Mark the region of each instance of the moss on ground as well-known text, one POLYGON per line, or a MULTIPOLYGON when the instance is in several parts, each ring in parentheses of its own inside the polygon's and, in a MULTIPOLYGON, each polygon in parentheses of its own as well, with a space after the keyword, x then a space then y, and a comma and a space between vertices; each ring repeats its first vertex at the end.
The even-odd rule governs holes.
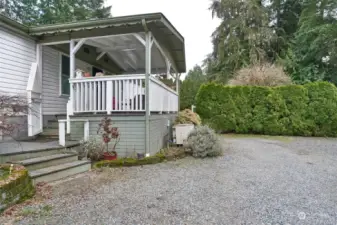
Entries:
MULTIPOLYGON (((0 180, 0 212, 4 211, 7 208, 13 205, 21 202, 33 196, 35 192, 35 189, 29 176, 27 170, 23 166, 19 165, 13 165, 11 173, 4 179, 0 180)), ((9 164, 0 165, 0 168, 7 170, 12 166, 9 164)))
POLYGON ((187 155, 184 149, 183 148, 171 147, 173 148, 165 149, 161 150, 160 152, 152 156, 141 159, 129 158, 123 158, 115 160, 109 161, 101 161, 94 164, 93 167, 96 168, 111 167, 109 168, 125 167, 129 167, 147 165, 160 163, 164 161, 169 160, 168 161, 186 157, 187 155))

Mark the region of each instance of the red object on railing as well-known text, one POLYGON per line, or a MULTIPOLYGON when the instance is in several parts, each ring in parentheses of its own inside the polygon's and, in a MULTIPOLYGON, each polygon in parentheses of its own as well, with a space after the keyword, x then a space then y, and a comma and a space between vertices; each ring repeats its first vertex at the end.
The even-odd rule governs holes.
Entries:
POLYGON ((114 111, 116 108, 115 109, 116 101, 115 97, 113 97, 112 102, 112 107, 114 111))

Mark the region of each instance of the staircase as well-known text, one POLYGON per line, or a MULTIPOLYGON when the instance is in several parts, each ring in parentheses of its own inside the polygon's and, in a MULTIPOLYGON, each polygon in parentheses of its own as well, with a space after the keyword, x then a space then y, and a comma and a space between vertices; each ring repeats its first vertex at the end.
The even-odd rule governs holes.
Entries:
POLYGON ((50 148, 46 149, 3 154, 1 155, 2 161, 15 164, 21 164, 27 168, 32 179, 34 184, 41 182, 48 182, 64 178, 73 175, 84 172, 89 171, 91 167, 90 161, 84 160, 79 161, 76 151, 75 153, 75 149, 79 144, 75 144, 64 147, 50 148))
MULTIPOLYGON (((40 135, 39 133, 39 138, 44 138, 58 140, 59 137, 58 136, 59 134, 58 119, 65 119, 61 117, 62 118, 57 118, 49 120, 48 121, 46 125, 44 126, 43 131, 40 135)), ((68 141, 69 139, 69 135, 67 135, 68 141)))
POLYGON ((49 120, 42 134, 41 133, 35 142, 46 143, 48 147, 44 149, 37 149, 25 151, 0 154, 0 162, 6 162, 16 164, 21 164, 27 168, 34 184, 41 182, 49 182, 87 171, 91 169, 91 162, 86 160, 79 161, 76 149, 79 147, 78 142, 71 142, 70 140, 68 145, 64 147, 58 146, 58 120, 49 120))

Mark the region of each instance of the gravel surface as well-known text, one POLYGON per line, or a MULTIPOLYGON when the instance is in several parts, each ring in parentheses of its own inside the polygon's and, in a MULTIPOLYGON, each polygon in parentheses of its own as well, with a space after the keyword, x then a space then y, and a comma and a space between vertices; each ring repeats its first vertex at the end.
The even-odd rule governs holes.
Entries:
POLYGON ((92 172, 70 180, 54 183, 52 198, 40 203, 38 207, 47 206, 51 208, 51 212, 29 215, 15 223, 20 224, 183 224, 190 224, 194 225, 203 224, 305 224, 337 224, 337 139, 307 138, 291 138, 287 141, 267 138, 234 138, 226 138, 226 152, 222 158, 201 160, 190 158, 149 166, 107 170, 98 173, 92 172))

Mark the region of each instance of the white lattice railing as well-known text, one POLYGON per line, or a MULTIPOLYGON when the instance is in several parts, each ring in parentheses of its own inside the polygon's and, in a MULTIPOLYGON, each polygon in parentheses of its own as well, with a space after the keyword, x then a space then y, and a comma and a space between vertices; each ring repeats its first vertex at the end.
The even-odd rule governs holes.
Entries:
MULTIPOLYGON (((112 112, 134 112, 145 111, 145 75, 115 75, 113 76, 83 78, 70 79, 70 83, 74 91, 73 101, 72 104, 74 113, 96 112, 106 112, 109 114, 112 112)), ((155 78, 151 76, 150 79, 150 89, 149 104, 151 112, 176 112, 178 109, 178 97, 177 93, 155 78)))

